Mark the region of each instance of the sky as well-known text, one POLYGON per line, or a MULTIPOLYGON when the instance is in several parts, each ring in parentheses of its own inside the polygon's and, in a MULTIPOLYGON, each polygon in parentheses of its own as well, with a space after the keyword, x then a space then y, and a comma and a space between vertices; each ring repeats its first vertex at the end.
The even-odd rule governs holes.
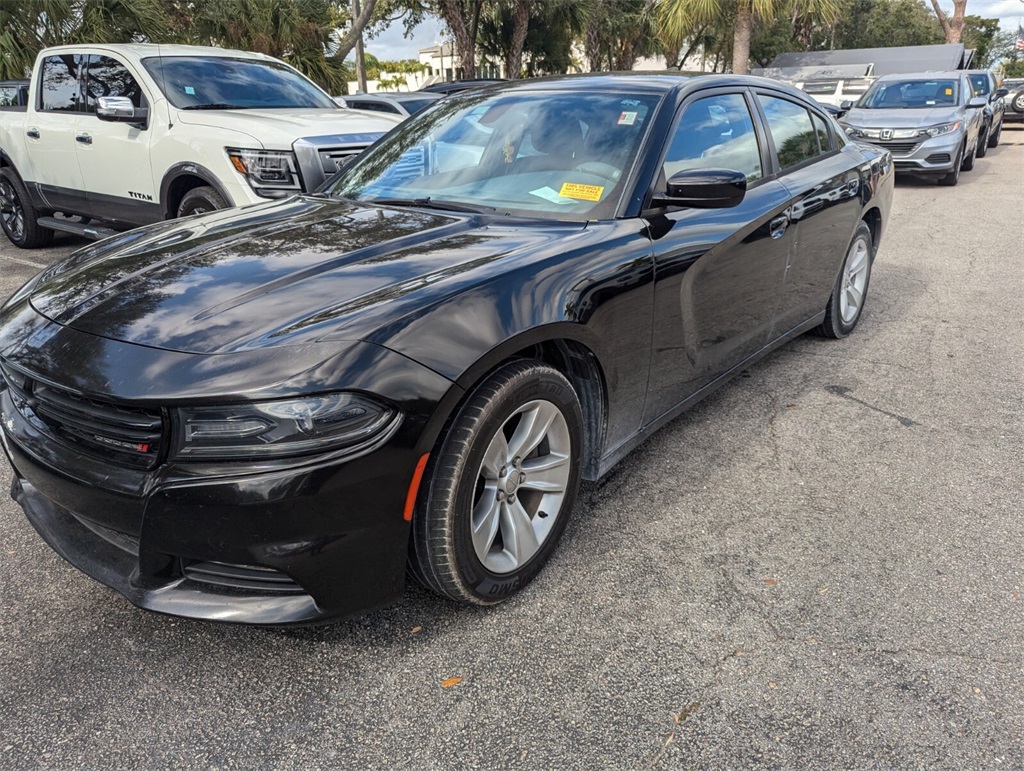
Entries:
MULTIPOLYGON (((439 20, 431 19, 419 25, 415 30, 410 40, 403 37, 404 28, 401 22, 397 22, 384 32, 375 38, 366 40, 366 50, 381 60, 417 59, 419 49, 426 48, 436 44, 444 33, 443 26, 439 20)), ((1004 30, 1014 31, 1024 18, 1024 0, 968 0, 966 8, 967 14, 980 16, 984 18, 1000 18, 1000 27, 1004 30)), ((951 11, 952 5, 948 0, 940 0, 940 5, 951 11)))

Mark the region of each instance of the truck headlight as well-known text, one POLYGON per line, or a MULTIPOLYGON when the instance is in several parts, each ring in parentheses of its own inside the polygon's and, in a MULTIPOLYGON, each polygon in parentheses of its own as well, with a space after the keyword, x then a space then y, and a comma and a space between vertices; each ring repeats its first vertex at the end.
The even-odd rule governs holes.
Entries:
POLYGON ((935 137, 951 133, 959 129, 961 125, 960 121, 950 123, 937 125, 921 131, 920 133, 931 137, 935 137))
POLYGON ((288 151, 272 151, 234 148, 225 148, 230 160, 235 169, 244 176, 257 195, 270 198, 280 198, 302 190, 297 170, 295 154, 288 151))
POLYGON ((262 459, 303 455, 356 447, 372 440, 395 422, 398 412, 391 407, 365 395, 353 393, 335 393, 292 399, 217 406, 180 407, 176 411, 174 453, 181 460, 233 460, 262 459))

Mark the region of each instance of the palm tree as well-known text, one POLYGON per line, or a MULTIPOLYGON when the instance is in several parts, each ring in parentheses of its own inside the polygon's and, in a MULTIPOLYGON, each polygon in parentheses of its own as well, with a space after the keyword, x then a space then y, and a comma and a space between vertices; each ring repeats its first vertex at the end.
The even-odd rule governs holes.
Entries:
POLYGON ((733 57, 732 72, 739 74, 747 74, 750 55, 750 41, 755 17, 768 18, 784 12, 803 17, 814 16, 828 23, 835 21, 840 13, 840 6, 838 0, 663 0, 659 5, 659 19, 664 35, 676 39, 685 39, 702 27, 714 23, 731 14, 735 14, 733 25, 733 57))

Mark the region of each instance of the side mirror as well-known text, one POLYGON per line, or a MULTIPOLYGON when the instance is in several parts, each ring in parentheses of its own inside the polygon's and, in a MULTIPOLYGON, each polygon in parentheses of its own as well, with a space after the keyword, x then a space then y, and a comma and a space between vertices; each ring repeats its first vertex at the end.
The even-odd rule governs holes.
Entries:
POLYGON ((667 181, 665 193, 655 195, 652 202, 654 206, 678 206, 698 208, 729 208, 738 205, 744 198, 747 186, 746 176, 742 172, 725 169, 691 169, 676 173, 667 181))
POLYGON ((1001 87, 996 90, 995 95, 996 98, 1002 98, 1008 96, 1010 92, 1008 88, 1004 87, 1001 87))
POLYGON ((848 112, 852 108, 854 103, 850 100, 843 100, 839 106, 839 109, 844 113, 848 112))
POLYGON ((971 109, 975 109, 984 108, 988 106, 988 100, 984 97, 973 97, 967 102, 967 107, 971 109))
POLYGON ((96 116, 101 120, 109 122, 123 122, 137 124, 145 123, 148 118, 148 108, 135 108, 131 99, 127 97, 98 97, 97 102, 96 116))

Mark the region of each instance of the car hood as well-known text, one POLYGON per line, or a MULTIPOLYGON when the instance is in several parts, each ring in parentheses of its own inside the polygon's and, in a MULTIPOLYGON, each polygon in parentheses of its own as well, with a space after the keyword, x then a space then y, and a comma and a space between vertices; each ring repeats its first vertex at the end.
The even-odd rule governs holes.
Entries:
POLYGON ((873 109, 853 108, 841 119, 844 124, 861 128, 890 128, 894 129, 913 128, 924 128, 962 118, 959 108, 949 106, 938 108, 908 109, 873 109))
POLYGON ((336 137, 339 144, 354 143, 368 144, 403 121, 401 117, 384 114, 375 114, 340 108, 334 109, 196 110, 177 110, 177 120, 185 124, 226 129, 256 137, 264 149, 290 150, 297 139, 308 137, 336 137), (352 135, 372 135, 372 138, 351 139, 352 135))
POLYGON ((505 222, 500 219, 419 209, 375 206, 310 196, 215 213, 137 230, 81 250, 39 276, 28 298, 38 313, 62 325, 106 338, 180 352, 213 354, 312 342, 326 338, 359 341, 402 314, 415 313, 474 282, 494 277, 518 253, 529 253, 559 237, 585 229, 585 223, 505 222))

